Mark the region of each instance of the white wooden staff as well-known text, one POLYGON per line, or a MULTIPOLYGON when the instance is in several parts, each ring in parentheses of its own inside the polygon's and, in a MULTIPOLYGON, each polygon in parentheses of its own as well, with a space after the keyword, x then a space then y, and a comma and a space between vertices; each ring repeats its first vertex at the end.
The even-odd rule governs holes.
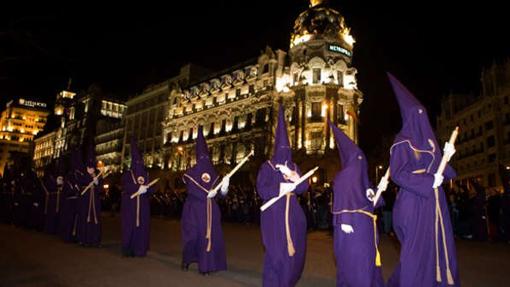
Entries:
MULTIPOLYGON (((435 215, 435 240, 436 262, 436 282, 442 282, 440 266, 439 255, 439 230, 440 228, 442 242, 443 244, 444 258, 446 266, 446 273, 447 281, 448 285, 454 285, 454 280, 451 272, 449 260, 448 247, 446 242, 445 229, 439 201, 439 189, 437 186, 434 190, 436 210, 435 215)), ((442 175, 450 158, 447 156, 443 155, 442 159, 436 173, 442 175)), ((454 131, 453 131, 449 140, 449 145, 454 146, 457 137, 459 132, 459 128, 457 126, 454 131)))
MULTIPOLYGON (((159 181, 159 178, 157 178, 155 179, 148 184, 147 187, 148 188, 150 187, 159 181)), ((138 191, 136 192, 130 196, 131 199, 135 198, 135 197, 140 195, 140 192, 138 191)))
MULTIPOLYGON (((99 171, 101 172, 95 177, 94 176, 94 180, 92 180, 89 184, 81 193, 81 195, 84 195, 93 185, 95 180, 99 179, 99 177, 103 175, 103 171, 99 171)), ((108 171, 104 174, 103 178, 106 178, 110 173, 110 171, 108 171)))
MULTIPOLYGON (((224 178, 226 177, 230 177, 229 178, 235 174, 248 160, 250 156, 254 155, 254 150, 252 150, 249 154, 238 163, 228 174, 224 176, 224 178)), ((208 192, 211 194, 214 194, 210 197, 214 197, 217 193, 220 188, 221 188, 221 184, 218 184, 215 188, 208 192)))
MULTIPOLYGON (((441 174, 443 174, 445 168, 450 158, 443 156, 439 166, 436 173, 441 174)), ((449 141, 449 145, 450 143, 453 147, 455 144, 455 142, 459 132, 459 127, 456 127, 452 133, 450 138, 449 141)))
MULTIPOLYGON (((387 184, 386 184, 384 189, 380 189, 378 188, 375 196, 373 200, 373 206, 375 207, 379 199, 382 194, 386 189, 387 188, 387 184)), ((382 177, 378 186, 383 182, 387 182, 389 181, 390 173, 390 168, 388 167, 383 177, 382 177)))
MULTIPOLYGON (((288 192, 286 193, 280 194, 279 196, 275 197, 272 198, 259 208, 262 212, 271 206, 277 201, 288 193, 290 192, 288 192)), ((294 186, 294 188, 301 183, 308 179, 319 167, 317 166, 309 171, 301 177, 297 181, 292 183, 294 186)))

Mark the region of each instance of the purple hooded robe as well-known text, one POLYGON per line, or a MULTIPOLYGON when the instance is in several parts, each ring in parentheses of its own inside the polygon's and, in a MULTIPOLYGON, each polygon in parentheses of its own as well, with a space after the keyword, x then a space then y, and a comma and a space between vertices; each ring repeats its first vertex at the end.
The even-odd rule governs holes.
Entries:
MULTIPOLYGON (((102 191, 102 180, 100 176, 97 185, 93 184, 86 193, 80 196, 79 204, 78 229, 77 235, 79 243, 88 246, 99 246, 101 242, 101 204, 100 195, 102 191)), ((87 168, 91 167, 96 168, 96 164, 94 152, 94 146, 90 145, 87 155, 87 161, 84 173, 77 176, 77 182, 80 189, 80 194, 93 181, 93 177, 87 172, 87 168)), ((97 170, 94 176, 98 175, 97 170)))
MULTIPOLYGON (((366 190, 372 187, 368 178, 366 157, 361 149, 346 135, 337 127, 331 123, 329 123, 334 135, 340 157, 342 169, 336 175, 333 186, 334 197, 333 204, 334 249, 337 271, 337 286, 375 287, 384 286, 381 269, 381 262, 378 247, 378 238, 373 203, 366 197, 366 190), (342 223, 353 227, 354 233, 345 233, 341 228, 342 223)), ((379 207, 382 199, 378 203, 379 207)))
POLYGON ((61 210, 63 193, 63 186, 57 186, 56 177, 62 176, 62 173, 58 170, 51 171, 49 168, 45 170, 44 176, 41 180, 41 185, 45 195, 44 208, 44 220, 45 218, 44 231, 50 234, 55 234, 57 231, 59 216, 61 210))
POLYGON ((62 207, 60 215, 58 230, 59 235, 65 242, 73 242, 77 240, 78 227, 79 221, 79 198, 80 190, 78 184, 78 178, 84 175, 82 171, 85 169, 83 163, 80 149, 74 149, 71 154, 71 169, 68 173, 65 178, 63 189, 63 196, 62 207))
MULTIPOLYGON (((393 76, 389 75, 390 81, 400 107, 403 124, 401 131, 397 135, 395 141, 390 151, 390 172, 392 180, 401 187, 397 196, 393 212, 394 229, 401 244, 401 251, 399 263, 389 281, 388 286, 414 287, 449 286, 460 286, 457 267, 455 244, 445 195, 441 187, 438 188, 438 195, 437 200, 433 188, 434 174, 437 170, 442 157, 440 152, 441 148, 437 142, 429 121, 425 107, 393 76)), ((444 173, 445 181, 454 177, 456 172, 448 165, 444 173)))
MULTIPOLYGON (((306 237, 307 225, 305 215, 295 195, 304 193, 309 187, 308 181, 304 181, 296 187, 294 191, 281 198, 266 210, 261 213, 261 225, 262 241, 265 248, 263 278, 263 286, 286 287, 296 285, 300 278, 304 267, 306 251, 306 237)), ((257 192, 264 202, 278 196, 280 183, 290 183, 275 166, 281 164, 296 172, 301 176, 300 170, 292 160, 291 150, 286 127, 283 107, 280 104, 273 154, 271 159, 262 164, 259 170, 257 178, 257 192)))
POLYGON ((211 161, 207 145, 205 141, 201 126, 198 130, 196 142, 196 165, 185 172, 183 177, 187 190, 187 196, 183 208, 181 220, 181 226, 183 250, 183 263, 188 264, 198 262, 198 268, 201 273, 225 270, 227 268, 225 247, 221 223, 221 214, 215 199, 207 199, 207 193, 220 183, 218 175, 211 161))
POLYGON ((134 139, 131 139, 131 169, 124 173, 122 177, 122 183, 123 189, 121 201, 122 242, 122 250, 125 255, 132 256, 145 256, 150 246, 150 195, 154 189, 153 187, 148 188, 147 192, 132 199, 131 195, 137 192, 140 186, 137 179, 141 176, 144 180, 144 185, 149 184, 149 180, 148 173, 145 168, 143 158, 134 139))

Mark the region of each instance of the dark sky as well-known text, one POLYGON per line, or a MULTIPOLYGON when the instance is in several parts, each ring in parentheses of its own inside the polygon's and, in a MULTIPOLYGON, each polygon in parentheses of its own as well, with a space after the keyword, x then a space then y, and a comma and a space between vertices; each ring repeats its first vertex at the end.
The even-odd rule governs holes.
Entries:
MULTIPOLYGON (((183 63, 192 62, 217 70, 257 56, 266 45, 287 50, 294 19, 308 7, 308 0, 234 1, 211 1, 167 1, 163 4, 152 4, 146 1, 141 4, 118 3, 116 7, 92 4, 49 6, 36 7, 25 3, 20 7, 3 7, 0 12, 0 105, 4 105, 7 100, 22 96, 51 102, 57 92, 66 86, 69 77, 73 78, 72 85, 73 90, 83 89, 93 82, 99 83, 106 91, 125 98, 138 92, 145 86, 175 75, 183 63)), ((329 4, 343 14, 355 38, 354 64, 358 71, 358 87, 366 94, 361 113, 361 143, 365 149, 379 141, 381 135, 395 133, 400 125, 400 117, 384 71, 390 71, 398 77, 424 102, 433 118, 438 111, 440 97, 450 92, 477 92, 481 68, 510 56, 509 25, 503 5, 492 1, 478 1, 474 3, 450 1, 355 1, 331 0, 329 4)))

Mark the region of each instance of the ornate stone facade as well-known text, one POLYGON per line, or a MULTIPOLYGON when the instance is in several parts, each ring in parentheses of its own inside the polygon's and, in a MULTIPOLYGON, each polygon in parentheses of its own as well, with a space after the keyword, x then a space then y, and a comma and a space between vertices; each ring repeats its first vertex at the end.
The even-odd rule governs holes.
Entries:
MULTIPOLYGON (((233 165, 254 149, 256 157, 261 160, 270 157, 272 141, 278 103, 282 102, 285 107, 290 139, 298 162, 305 163, 305 168, 326 161, 331 150, 335 148, 334 139, 327 125, 328 119, 338 125, 352 138, 357 141, 357 118, 363 95, 357 88, 356 76, 357 70, 351 66, 354 41, 340 13, 320 3, 315 3, 309 9, 299 15, 295 23, 288 52, 267 48, 255 59, 212 75, 201 81, 185 86, 176 86, 170 92, 167 117, 163 123, 164 144, 163 149, 166 167, 174 171, 182 171, 195 163, 194 144, 198 128, 202 126, 215 164, 233 165)), ((330 181, 336 166, 329 171, 324 170, 321 174, 321 182, 330 181)))

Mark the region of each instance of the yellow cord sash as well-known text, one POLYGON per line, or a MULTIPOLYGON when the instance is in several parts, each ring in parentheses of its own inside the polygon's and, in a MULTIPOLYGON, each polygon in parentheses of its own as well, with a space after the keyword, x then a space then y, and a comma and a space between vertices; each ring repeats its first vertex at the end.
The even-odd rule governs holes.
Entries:
MULTIPOLYGON (((211 198, 207 198, 206 205, 206 226, 207 224, 205 237, 207 240, 207 244, 206 251, 210 253, 212 246, 212 239, 211 235, 212 231, 212 200, 211 198)), ((198 187, 207 194, 209 191, 197 182, 190 176, 186 174, 183 175, 190 180, 198 187)), ((219 177, 217 177, 213 183, 212 185, 213 187, 219 177)))
POLYGON ((333 211, 332 214, 339 215, 337 214, 354 213, 363 214, 371 218, 373 223, 374 242, 375 252, 376 252, 375 265, 378 267, 382 266, 380 253, 378 249, 377 238, 377 215, 374 214, 370 212, 366 211, 362 209, 350 210, 348 210, 344 209, 346 210, 337 211, 333 211))

